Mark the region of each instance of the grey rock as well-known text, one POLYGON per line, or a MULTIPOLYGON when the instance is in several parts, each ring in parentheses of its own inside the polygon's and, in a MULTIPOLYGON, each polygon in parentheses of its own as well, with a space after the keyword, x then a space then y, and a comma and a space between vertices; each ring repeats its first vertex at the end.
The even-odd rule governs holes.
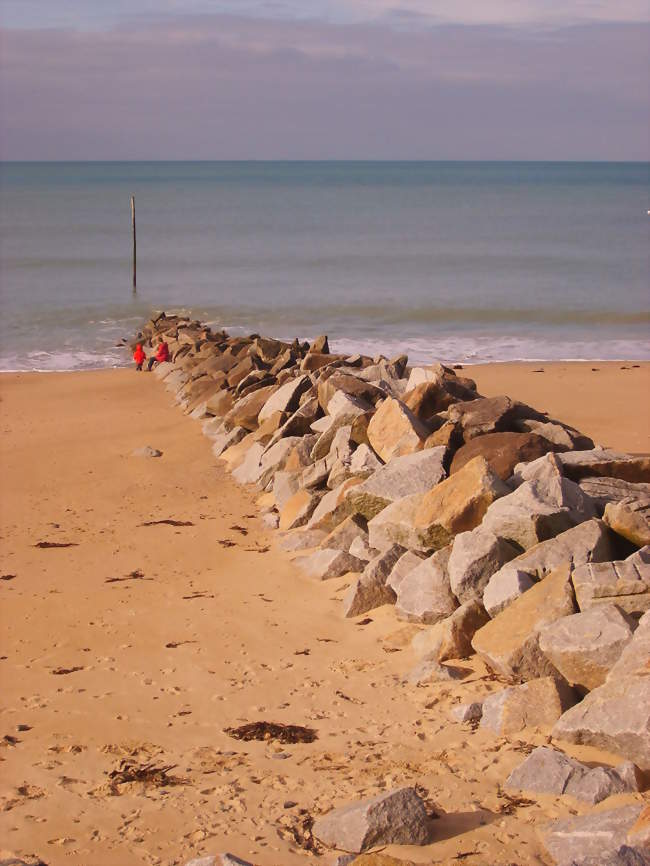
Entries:
POLYGON ((561 715, 564 710, 575 702, 575 695, 568 687, 551 677, 541 677, 519 685, 507 688, 491 694, 483 701, 483 708, 481 726, 503 736, 513 734, 530 727, 550 727, 561 715))
POLYGON ((650 684, 648 654, 650 643, 650 618, 646 613, 637 629, 633 640, 629 643, 612 669, 606 682, 586 695, 581 702, 564 713, 554 726, 553 735, 559 740, 595 746, 614 753, 634 762, 643 772, 650 771, 650 684))
POLYGON ((258 415, 258 419, 260 424, 276 412, 294 412, 298 407, 300 399, 303 393, 311 387, 311 381, 309 376, 303 375, 289 380, 275 391, 264 404, 258 415))
POLYGON ((505 539, 498 537, 493 533, 480 525, 472 531, 459 533, 454 540, 449 563, 449 574, 451 590, 460 602, 480 600, 491 576, 507 562, 511 560, 520 553, 520 549, 505 539))
POLYGON ((399 558, 389 576, 386 584, 397 593, 401 584, 406 576, 415 568, 420 565, 425 557, 425 555, 416 551, 407 551, 399 558))
POLYGON ((366 564, 343 551, 325 548, 308 555, 296 558, 293 562, 310 576, 319 580, 326 580, 338 577, 349 572, 361 572, 366 564))
POLYGON ((535 582, 528 573, 510 568, 501 570, 490 578, 483 595, 483 604, 489 616, 493 618, 534 585, 535 582))
POLYGON ((518 545, 525 550, 540 542, 552 538, 577 524, 596 516, 596 509, 592 500, 584 494, 577 484, 565 478, 556 478, 547 482, 529 481, 522 484, 512 493, 493 502, 488 509, 482 524, 500 538, 504 538, 518 545))
POLYGON ((604 683, 609 672, 617 661, 626 645, 632 640, 633 630, 630 620, 615 605, 601 605, 583 612, 564 617, 542 628, 539 638, 540 649, 569 683, 583 691, 590 691, 604 683))
POLYGON ((597 505, 604 509, 610 503, 616 503, 626 499, 636 500, 650 496, 650 483, 632 483, 619 478, 599 477, 589 477, 581 480, 579 485, 583 491, 595 501, 597 505))
POLYGON ((268 512, 262 516, 262 523, 267 527, 271 529, 277 529, 279 522, 279 515, 275 512, 268 512))
POLYGON ((214 439, 212 447, 213 455, 218 458, 222 453, 232 446, 240 442, 250 432, 241 427, 235 427, 229 431, 222 431, 220 434, 210 437, 214 439))
POLYGON ((368 561, 375 557, 380 552, 369 547, 367 533, 365 537, 356 537, 351 543, 349 552, 361 560, 368 561))
POLYGON ((428 491, 442 480, 446 475, 443 464, 446 448, 441 446, 393 458, 361 484, 353 488, 349 493, 347 498, 352 508, 369 519, 373 517, 388 505, 404 497, 428 491))
POLYGON ((405 681, 410 684, 420 686, 427 685, 438 682, 449 682, 461 680, 466 676, 467 670, 453 666, 444 665, 433 659, 424 659, 419 662, 407 676, 405 681))
POLYGON ((318 460, 311 465, 306 467, 303 471, 301 478, 301 486, 308 488, 315 488, 323 486, 326 483, 332 467, 332 460, 329 455, 318 460))
POLYGON ((294 473, 283 471, 276 471, 273 481, 273 494, 276 507, 281 510, 286 503, 298 490, 300 485, 297 475, 294 473))
POLYGON ((327 411, 329 416, 334 417, 340 415, 345 415, 351 418, 373 410, 373 405, 361 398, 345 392, 341 390, 337 390, 327 404, 327 411))
POLYGON ((386 551, 379 554, 366 565, 361 576, 351 585, 345 595, 343 603, 345 616, 349 618, 359 615, 384 604, 391 604, 395 602, 396 595, 386 582, 395 564, 405 551, 398 545, 394 545, 386 551))
POLYGON ((414 521, 415 515, 426 494, 422 493, 417 493, 405 497, 390 504, 369 521, 368 525, 370 546, 380 550, 385 549, 395 543, 402 544, 405 548, 418 547, 418 542, 414 532, 414 521))
POLYGON ((223 433, 226 432, 226 427, 222 418, 218 417, 210 417, 203 422, 202 427, 202 432, 208 439, 215 439, 223 433))
MULTIPOLYGON (((605 864, 606 860, 618 855, 618 859, 608 860, 618 866, 635 864, 634 860, 619 859, 628 855, 623 849, 630 846, 626 845, 628 831, 638 817, 642 808, 640 803, 606 811, 600 811, 580 816, 554 821, 540 829, 544 846, 558 866, 585 866, 589 863, 605 864)), ((633 853, 643 854, 640 849, 633 853)))
MULTIPOLYGON (((367 525, 365 520, 359 515, 351 515, 331 531, 323 541, 322 546, 332 549, 337 549, 351 553, 351 545, 355 540, 360 539, 363 541, 367 540, 367 525)), ((352 556, 357 556, 353 552, 352 556)), ((357 558, 362 559, 365 557, 358 557, 357 558)))
POLYGON ((458 605, 457 601, 450 588, 448 570, 448 565, 451 548, 447 547, 435 553, 407 574, 400 584, 397 595, 396 614, 399 620, 432 624, 452 614, 458 605))
POLYGON ((317 819, 313 826, 313 833, 325 846, 351 852, 360 853, 376 846, 394 844, 425 845, 429 838, 429 823, 424 804, 413 788, 406 787, 392 791, 336 809, 317 819))
POLYGON ((310 529, 301 529, 290 531, 281 535, 277 543, 281 549, 289 552, 303 550, 318 547, 326 536, 325 531, 310 529))
POLYGON ((153 458, 157 458, 162 456, 163 452, 157 449, 147 445, 136 449, 132 452, 132 456, 136 457, 153 458))
POLYGON ((321 433, 314 445, 311 452, 311 459, 315 461, 327 456, 330 452, 336 436, 339 430, 345 429, 347 433, 347 439, 349 440, 351 429, 351 425, 357 416, 356 414, 341 413, 330 418, 330 422, 324 432, 321 433))
POLYGON ((591 519, 561 533, 554 538, 538 543, 520 555, 511 560, 492 575, 485 588, 483 599, 484 605, 492 618, 536 582, 563 563, 572 562, 575 566, 587 562, 599 562, 611 559, 614 554, 611 533, 601 520, 591 519), (531 579, 528 583, 525 579, 525 574, 531 579))
POLYGON ((650 547, 644 547, 622 561, 594 563, 588 563, 578 566, 572 574, 572 580, 579 608, 583 611, 597 605, 614 603, 628 614, 639 616, 650 609, 650 547))
POLYGON ((616 768, 606 767, 591 768, 557 750, 546 747, 538 747, 529 755, 527 759, 512 772, 505 783, 505 790, 523 791, 541 794, 568 795, 594 805, 615 794, 629 792, 636 792, 640 790, 640 776, 634 764, 627 762, 616 768))
MULTIPOLYGON (((630 455, 603 448, 595 448, 588 450, 574 450, 556 454, 558 464, 563 475, 568 478, 577 482, 589 477, 599 477, 618 478, 635 483, 648 483, 650 479, 650 462, 648 458, 630 455)), ((539 462, 547 458, 540 458, 525 465, 519 464, 515 469, 514 475, 522 478, 531 477, 537 471, 539 462)))
POLYGON ((265 487, 271 481, 274 474, 283 469, 291 453, 296 445, 300 443, 302 437, 286 437, 271 445, 267 446, 260 459, 260 474, 257 480, 261 487, 265 487))
POLYGON ((242 463, 232 472, 233 478, 241 484, 251 484, 257 482, 260 478, 262 471, 261 461, 265 451, 265 447, 258 442, 253 442, 248 449, 242 463))
POLYGON ((249 861, 245 861, 229 853, 218 854, 194 858, 186 863, 185 866, 254 866, 249 861))
POLYGON ((353 475, 361 477, 368 477, 380 469, 383 465, 372 449, 365 443, 359 446, 352 456, 350 462, 350 470, 353 475))
POLYGON ((482 716, 483 706, 482 702, 472 702, 470 703, 462 704, 452 709, 452 716, 458 721, 462 723, 480 721, 482 716))

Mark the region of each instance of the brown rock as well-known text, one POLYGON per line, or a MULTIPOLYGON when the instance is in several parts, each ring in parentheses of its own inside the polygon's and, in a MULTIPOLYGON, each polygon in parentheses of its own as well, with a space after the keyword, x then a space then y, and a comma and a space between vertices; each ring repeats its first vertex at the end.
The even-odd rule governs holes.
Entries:
POLYGON ((508 494, 510 490, 492 471, 483 457, 476 457, 454 475, 434 487, 430 492, 426 493, 414 515, 414 529, 420 543, 419 549, 438 549, 447 545, 457 533, 470 530, 478 526, 491 503, 501 496, 508 494))
POLYGON ((517 421, 524 418, 532 418, 542 420, 546 420, 542 415, 524 404, 512 400, 505 396, 487 398, 480 398, 451 405, 447 411, 448 419, 453 422, 458 421, 463 429, 464 442, 467 442, 476 437, 491 433, 512 430, 517 421))
POLYGON ((429 431, 403 403, 395 398, 389 397, 378 408, 369 423, 367 433, 368 439, 373 449, 385 463, 393 457, 412 453, 421 449, 428 435, 429 431))
POLYGON ((533 433, 498 432, 480 436, 472 439, 455 453, 450 469, 451 476, 476 456, 483 456, 491 468, 501 479, 505 480, 511 476, 515 467, 518 463, 531 461, 551 451, 559 450, 557 446, 533 433))
POLYGON ((303 488, 299 490, 287 500, 280 513, 279 529, 283 531, 296 528, 305 525, 311 516, 321 498, 319 494, 303 488))
POLYGON ((454 422, 445 422, 436 430, 428 436, 424 444, 424 449, 440 446, 445 446, 452 451, 463 445, 462 429, 458 423, 454 422))
POLYGON ((462 605, 447 618, 435 624, 431 628, 418 633, 414 638, 412 644, 414 651, 421 657, 432 658, 440 662, 452 659, 461 659, 466 658, 473 654, 472 639, 477 630, 487 623, 489 617, 480 603, 476 601, 471 601, 462 605))
POLYGON ((543 627, 576 611, 571 583, 569 565, 562 565, 518 598, 489 622, 476 632, 472 641, 473 648, 495 672, 507 678, 520 681, 549 675, 559 676, 558 672, 539 647, 539 635, 543 627))
POLYGON ((603 521, 618 534, 639 547, 650 545, 650 496, 639 499, 627 498, 619 502, 606 504, 603 521))
POLYGON ((236 364, 228 373, 227 380, 229 387, 234 388, 248 375, 256 368, 250 355, 246 355, 243 359, 236 364))
POLYGON ((342 373, 335 370, 327 379, 321 378, 318 387, 318 396, 321 407, 327 413, 329 402, 336 392, 340 391, 374 404, 377 400, 385 396, 384 392, 375 385, 350 374, 342 373))
POLYGON ((403 399, 404 404, 409 408, 418 419, 425 423, 429 422, 431 418, 439 412, 443 411, 457 400, 445 389, 442 383, 429 381, 421 383, 411 390, 405 393, 403 399))
POLYGON ((308 372, 318 370, 327 365, 345 360, 345 356, 341 355, 335 355, 323 353, 309 352, 300 363, 300 370, 308 372))
POLYGON ((206 411, 217 417, 224 417, 233 406, 233 396, 228 390, 221 390, 210 396, 206 403, 206 411))
POLYGON ((236 402, 224 418, 226 424, 233 427, 240 426, 248 430, 253 431, 257 429, 258 425, 258 416, 261 409, 267 400, 275 390, 275 386, 272 385, 255 390, 236 402))

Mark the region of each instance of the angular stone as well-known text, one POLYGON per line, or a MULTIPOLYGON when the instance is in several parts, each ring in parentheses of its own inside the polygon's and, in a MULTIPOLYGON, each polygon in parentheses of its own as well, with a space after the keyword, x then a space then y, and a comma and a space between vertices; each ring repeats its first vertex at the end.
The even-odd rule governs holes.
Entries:
POLYGON ((415 514, 424 498, 424 492, 407 496, 389 505, 368 522, 369 534, 369 543, 371 547, 381 550, 385 549, 394 543, 398 543, 407 548, 417 548, 421 547, 414 525, 415 514))
POLYGON ((196 858, 186 862, 185 866, 254 866, 254 864, 243 860, 229 853, 224 853, 196 858))
POLYGON ((350 618, 361 614, 385 604, 393 604, 396 597, 395 593, 387 584, 387 580, 396 562, 406 551, 398 545, 394 545, 386 551, 379 554, 367 563, 361 575, 349 588, 343 600, 344 616, 350 618))
POLYGON ((280 511, 279 526, 280 530, 285 531, 297 528, 305 525, 311 516, 321 498, 319 494, 313 492, 303 488, 299 490, 290 497, 282 507, 280 511))
POLYGON ((538 458, 548 452, 558 450, 556 445, 533 433, 498 432, 479 436, 470 440, 455 453, 450 468, 451 476, 476 456, 483 456, 491 468, 502 480, 507 480, 511 476, 516 465, 523 462, 528 462, 538 458))
POLYGON ((354 477, 345 481, 335 489, 330 491, 322 498, 309 523, 309 527, 323 529, 329 532, 345 519, 350 514, 346 501, 346 494, 350 488, 360 483, 360 479, 354 477))
POLYGON ((413 551, 406 551, 398 560, 395 564, 387 580, 387 584, 396 594, 401 584, 406 576, 415 568, 420 565, 425 557, 424 554, 413 551))
POLYGON ((556 669, 539 648, 539 633, 544 626, 575 612, 574 599, 570 578, 569 566, 561 566, 529 590, 475 633, 472 643, 473 648, 494 671, 507 678, 522 680, 549 675, 558 675, 556 669))
MULTIPOLYGON (((309 433, 311 426, 316 420, 320 412, 320 407, 316 397, 308 397, 293 414, 289 415, 276 433, 276 438, 287 437, 303 436, 309 433)), ((280 413, 285 417, 285 413, 280 413)))
POLYGON ((449 585, 448 566, 450 548, 444 548, 423 561, 406 575, 399 585, 395 612, 398 619, 406 621, 433 624, 453 613, 458 605, 449 585))
POLYGON ((350 462, 350 470, 353 475, 367 478, 377 471, 382 468, 382 464, 368 444, 360 444, 352 456, 350 462))
POLYGON ((639 547, 650 545, 650 496, 636 499, 626 498, 616 503, 607 504, 604 514, 604 522, 618 534, 639 547))
POLYGON ((568 425, 553 421, 541 421, 530 419, 525 419, 516 423, 515 427, 523 432, 533 432, 559 447, 557 450, 574 450, 593 449, 594 444, 591 439, 568 425))
POLYGON ((379 551, 374 549, 369 546, 367 537, 362 538, 360 537, 353 540, 350 546, 349 552, 358 558, 367 562, 379 553, 379 551))
POLYGON ((569 688, 561 685, 552 677, 542 677, 491 694, 483 701, 481 727, 489 729, 502 736, 507 736, 521 731, 527 728, 549 727, 560 718, 563 712, 575 702, 575 697, 569 688))
POLYGON ((452 716, 458 721, 462 723, 475 722, 480 721, 482 714, 482 702, 472 702, 470 703, 462 704, 452 709, 452 716))
POLYGON ((319 547, 326 535, 326 533, 321 530, 298 529, 285 534, 277 541, 278 545, 281 549, 289 552, 302 550, 319 547))
POLYGON ((546 420, 542 415, 524 404, 512 400, 505 396, 499 396, 488 398, 483 397, 456 403, 447 409, 447 416, 449 421, 461 423, 464 441, 467 442, 478 436, 493 433, 514 430, 514 423, 524 418, 533 418, 539 420, 546 420))
POLYGON ((432 658, 440 662, 452 659, 461 659, 466 658, 473 654, 471 642, 475 632, 488 621, 488 617, 481 604, 476 601, 471 601, 463 604, 445 619, 438 622, 429 629, 421 631, 413 639, 412 648, 419 657, 432 658))
POLYGON ((557 478, 544 482, 537 480, 523 483, 512 493, 492 505, 485 515, 484 526, 496 535, 519 545, 525 550, 542 541, 547 540, 586 520, 596 516, 596 509, 593 501, 581 491, 577 484, 565 478, 557 478))
POLYGON ((624 648, 632 639, 633 629, 628 618, 614 605, 601 605, 584 612, 564 617, 545 627, 540 631, 539 646, 542 651, 567 681, 583 692, 590 691, 604 683, 609 672, 620 656, 624 648))
POLYGON ((323 486, 326 482, 329 476, 332 466, 332 459, 328 456, 318 460, 314 463, 304 469, 301 478, 301 485, 306 488, 315 488, 323 486))
POLYGON ((258 419, 260 424, 276 411, 287 412, 294 412, 297 410, 301 395, 311 388, 311 381, 308 375, 303 375, 291 379, 280 387, 266 400, 259 413, 258 419))
POLYGON ((413 524, 414 544, 408 545, 420 550, 438 549, 450 543, 453 537, 459 533, 473 529, 481 522, 489 507, 496 499, 509 493, 509 488, 491 471, 483 457, 476 457, 453 476, 441 482, 424 496, 414 515, 413 524))
POLYGON ((457 402, 456 398, 445 389, 442 381, 427 381, 417 385, 404 394, 403 402, 417 418, 426 424, 434 415, 447 409, 452 403, 457 402))
MULTIPOLYGON (((368 519, 372 518, 388 505, 408 495, 427 492, 442 480, 446 474, 443 465, 445 448, 437 448, 393 458, 389 463, 381 467, 362 483, 351 490, 347 497, 351 510, 362 515, 368 519)), ((355 460, 353 456, 351 466, 355 460)))
POLYGON ((516 546, 479 525, 474 530, 457 534, 454 540, 449 563, 450 584, 452 591, 461 602, 481 599, 485 588, 493 574, 505 564, 517 556, 521 550, 516 546))
POLYGON ((468 671, 464 669, 452 666, 443 665, 434 659, 427 658, 420 661, 406 677, 405 682, 415 685, 420 686, 441 682, 448 682, 461 680, 466 676, 468 671))
POLYGON ((525 572, 514 569, 502 569, 489 580, 483 594, 483 604, 490 618, 493 618, 533 586, 536 582, 525 572))
POLYGON ((258 481, 262 472, 261 461, 265 451, 265 447, 259 443, 254 442, 248 449, 242 462, 232 472, 233 477, 241 484, 247 484, 254 483, 258 481))
POLYGON ((232 393, 226 390, 220 390, 206 401, 206 411, 214 415, 215 416, 223 418, 229 412, 232 407, 234 402, 232 393))
POLYGON ((568 795, 595 805, 608 797, 618 793, 640 791, 640 774, 634 764, 627 762, 616 768, 606 767, 591 768, 555 749, 546 747, 538 747, 510 774, 504 786, 507 791, 524 791, 539 794, 568 795))
POLYGON ((369 422, 367 433, 368 439, 373 449, 384 462, 388 462, 391 458, 419 451, 430 432, 403 403, 392 397, 388 397, 379 406, 369 422))
POLYGON ((553 735, 560 740, 595 746, 620 755, 632 761, 644 772, 650 771, 650 655, 650 615, 645 614, 634 635, 611 670, 605 683, 585 696, 581 702, 563 715, 554 727, 553 735))
POLYGON ((385 395, 381 389, 371 383, 364 381, 357 376, 335 370, 327 379, 321 378, 318 387, 318 396, 320 404, 325 412, 329 412, 329 403, 338 390, 352 396, 364 400, 368 403, 373 404, 385 395))
POLYGON ((298 490, 300 485, 297 476, 293 473, 282 471, 277 471, 274 477, 273 486, 273 495, 275 505, 280 511, 286 503, 298 490))
POLYGON ((359 515, 351 515, 331 531, 326 537, 323 542, 323 547, 331 549, 337 549, 349 552, 352 542, 356 539, 362 539, 366 540, 368 536, 367 527, 367 523, 364 518, 359 515))
POLYGON ((326 580, 338 577, 349 572, 361 572, 366 564, 345 552, 340 550, 323 548, 308 555, 296 558, 293 562, 310 576, 319 580, 326 580))
POLYGON ((614 554, 611 534, 601 520, 593 519, 567 530, 553 538, 539 543, 513 559, 493 574, 486 586, 483 596, 483 603, 491 618, 495 616, 530 587, 560 565, 571 562, 576 565, 588 562, 599 562, 611 559, 614 554))
POLYGON ((313 447, 311 453, 311 459, 315 461, 324 457, 331 453, 332 446, 340 430, 345 430, 343 435, 349 442, 351 433, 351 423, 355 417, 343 412, 332 417, 327 429, 322 432, 313 447))
POLYGON ((578 605, 581 611, 587 610, 593 606, 614 603, 628 614, 639 616, 650 608, 650 547, 645 547, 630 556, 625 560, 613 562, 585 563, 574 569, 572 579, 578 605))
MULTIPOLYGON (((595 448, 590 450, 580 451, 569 451, 556 455, 563 475, 573 481, 578 482, 590 477, 598 477, 617 478, 634 483, 650 483, 650 457, 634 456, 602 448, 595 448)), ((523 472, 535 472, 537 460, 525 467, 521 467, 523 472)), ((515 475, 520 472, 516 468, 515 475)))
POLYGON ((328 847, 359 853, 376 846, 394 844, 425 845, 429 838, 428 817, 422 801, 413 788, 406 787, 385 793, 373 798, 356 802, 330 812, 314 821, 313 835, 328 847))
POLYGON ((650 484, 646 483, 635 484, 618 478, 598 477, 588 477, 579 482, 580 488, 595 501, 598 507, 604 509, 610 503, 619 503, 625 500, 650 500, 650 484))
POLYGON ((642 811, 642 804, 634 804, 606 811, 599 811, 580 816, 554 821, 541 828, 540 832, 545 848, 558 866, 645 866, 648 860, 641 847, 636 849, 628 847, 627 840, 628 833, 642 811))
POLYGON ((271 481, 274 474, 279 471, 283 470, 293 449, 300 440, 299 437, 288 437, 279 440, 274 445, 268 445, 260 459, 260 474, 258 480, 260 486, 265 487, 271 481))
POLYGON ((330 399, 328 403, 327 409, 329 417, 336 417, 337 415, 344 414, 351 419, 364 414, 373 410, 372 404, 366 400, 354 396, 343 391, 336 391, 330 399))

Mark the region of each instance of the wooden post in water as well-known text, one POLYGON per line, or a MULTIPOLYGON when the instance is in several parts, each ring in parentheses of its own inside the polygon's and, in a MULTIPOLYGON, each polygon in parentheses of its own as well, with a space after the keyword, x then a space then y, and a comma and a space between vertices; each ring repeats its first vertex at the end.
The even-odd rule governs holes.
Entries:
POLYGON ((136 228, 135 205, 135 199, 132 194, 130 201, 131 209, 132 232, 133 252, 132 262, 133 268, 132 272, 133 276, 133 293, 136 294, 136 228))

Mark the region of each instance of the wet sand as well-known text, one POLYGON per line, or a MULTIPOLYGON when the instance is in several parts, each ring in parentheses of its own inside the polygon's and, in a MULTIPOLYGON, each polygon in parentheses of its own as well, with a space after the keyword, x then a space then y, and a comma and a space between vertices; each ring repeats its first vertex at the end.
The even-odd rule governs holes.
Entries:
MULTIPOLYGON (((2 596, 0 846, 21 854, 35 853, 51 866, 137 866, 141 864, 184 864, 190 857, 227 850, 263 866, 292 866, 313 857, 305 848, 310 817, 345 802, 403 785, 417 784, 435 812, 432 844, 425 848, 390 848, 388 852, 419 863, 463 863, 475 866, 547 863, 534 826, 567 811, 567 802, 549 796, 516 802, 497 790, 531 745, 547 743, 548 730, 527 731, 511 743, 449 719, 452 706, 503 686, 475 660, 458 663, 468 671, 464 681, 419 688, 401 682, 415 661, 407 642, 417 627, 399 624, 388 606, 352 621, 341 618, 345 578, 318 584, 301 575, 262 525, 254 502, 259 493, 236 486, 214 459, 199 424, 180 413, 157 379, 128 370, 70 374, 11 374, 0 377, 2 405, 2 535, 0 592, 2 596), (314 743, 241 742, 223 730, 257 720, 302 725, 317 731, 314 743), (120 782, 114 774, 125 762, 152 769, 150 782, 120 782), (148 444, 163 451, 161 458, 133 458, 132 451, 148 444)), ((648 425, 639 414, 650 367, 596 374, 585 368, 563 415, 548 364, 544 375, 500 366, 467 369, 485 393, 507 393, 557 415, 613 447, 648 450, 648 425), (618 406, 616 418, 592 406, 591 376, 605 406, 618 406)), ((603 758, 592 749, 576 748, 571 753, 586 760, 603 758)), ((577 812, 589 811, 584 804, 570 803, 577 812)), ((333 851, 317 862, 334 863, 333 851)), ((609 799, 608 808, 631 797, 609 799)))

